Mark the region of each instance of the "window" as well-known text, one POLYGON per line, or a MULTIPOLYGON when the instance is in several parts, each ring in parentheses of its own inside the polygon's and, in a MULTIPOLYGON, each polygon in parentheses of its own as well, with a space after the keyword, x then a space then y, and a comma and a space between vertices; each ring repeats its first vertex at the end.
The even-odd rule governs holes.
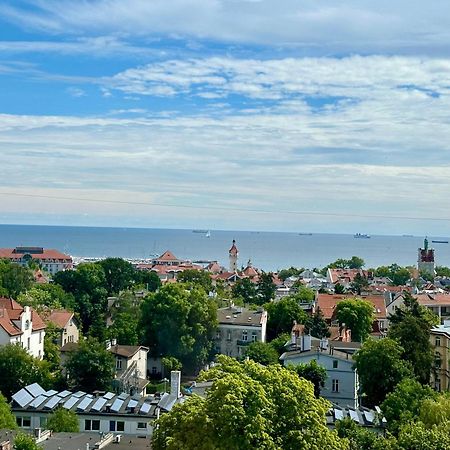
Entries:
POLYGON ((28 320, 26 320, 25 325, 25 330, 28 330, 30 327, 30 321, 28 320))
POLYGON ((338 368, 338 361, 337 360, 333 360, 333 367, 334 369, 338 368))
POLYGON ((47 423, 47 417, 42 417, 41 415, 40 420, 40 428, 45 429, 46 429, 47 423))
POLYGON ((29 336, 27 339, 27 348, 29 351, 31 347, 30 343, 31 345, 31 339, 29 336))
POLYGON ((18 416, 20 417, 16 417, 16 421, 18 426, 24 428, 30 428, 31 426, 31 417, 22 417, 18 416))
POLYGON ((256 342, 257 340, 257 334, 256 332, 252 332, 252 342, 256 342))
POLYGON ((221 333, 219 329, 216 333, 216 339, 221 339, 221 333))
POLYGON ((442 344, 441 343, 440 337, 436 337, 435 340, 435 346, 438 347, 442 344))
POLYGON ((117 370, 121 370, 122 368, 122 360, 121 358, 117 358, 116 363, 116 368, 117 370))
POLYGON ((100 429, 100 420, 94 420, 86 419, 85 422, 85 431, 99 431, 100 429))
POLYGON ((227 330, 227 341, 231 341, 231 330, 227 330))
POLYGON ((332 382, 332 392, 337 392, 335 393, 339 392, 339 380, 337 379, 333 379, 332 382))
POLYGON ((248 339, 248 335, 246 330, 244 330, 242 334, 242 339, 245 343, 248 339))
POLYGON ((137 429, 147 429, 147 423, 145 422, 138 422, 137 427, 137 429))
POLYGON ((109 431, 115 432, 115 431, 119 432, 123 432, 124 430, 124 421, 115 421, 111 420, 110 423, 109 431))

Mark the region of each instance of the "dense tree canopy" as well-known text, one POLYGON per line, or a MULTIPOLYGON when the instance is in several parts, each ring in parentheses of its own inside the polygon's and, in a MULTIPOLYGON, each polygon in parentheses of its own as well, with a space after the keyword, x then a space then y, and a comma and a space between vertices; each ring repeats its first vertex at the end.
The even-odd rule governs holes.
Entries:
POLYGON ((70 352, 65 367, 67 372, 69 385, 71 388, 88 392, 92 392, 96 390, 106 390, 110 387, 112 379, 114 378, 115 368, 113 355, 108 351, 103 343, 91 338, 84 341, 80 341, 76 350, 70 352))
POLYGON ((70 294, 66 293, 61 286, 52 283, 50 284, 36 284, 26 291, 21 293, 17 298, 17 301, 23 306, 30 306, 39 312, 45 309, 73 308, 74 304, 74 297, 70 294))
POLYGON ((301 377, 313 383, 314 387, 314 393, 316 397, 320 397, 321 388, 323 388, 325 384, 327 377, 327 371, 325 367, 319 365, 316 360, 312 360, 308 363, 300 364, 288 366, 288 368, 294 371, 301 377))
POLYGON ((396 309, 395 313, 389 316, 390 326, 388 336, 399 341, 404 350, 402 357, 411 363, 415 374, 419 381, 423 384, 428 384, 432 367, 434 361, 434 357, 430 342, 430 329, 440 320, 427 309, 419 304, 417 300, 407 293, 404 293, 404 307, 396 309))
POLYGON ((257 288, 255 284, 248 278, 244 278, 239 280, 233 285, 232 290, 232 295, 234 298, 241 299, 244 303, 255 304, 257 303, 257 288))
POLYGON ((182 272, 177 276, 177 281, 184 283, 191 287, 196 286, 201 286, 208 294, 212 289, 212 282, 210 274, 207 271, 190 269, 182 272))
POLYGON ((280 270, 277 274, 278 278, 283 281, 290 277, 297 277, 305 270, 302 268, 296 268, 291 266, 290 268, 280 270))
POLYGON ((401 286, 406 284, 411 278, 411 273, 409 269, 405 267, 402 267, 396 264, 392 264, 389 266, 381 266, 375 269, 374 274, 379 277, 387 277, 391 279, 393 285, 401 286))
POLYGON ((292 329, 294 322, 301 323, 306 323, 308 319, 308 316, 300 306, 297 300, 292 296, 281 298, 279 301, 266 304, 265 307, 268 312, 267 335, 269 340, 273 339, 281 333, 285 332, 290 333, 292 329))
POLYGON ((221 450, 238 449, 242 450, 311 449, 326 449, 343 450, 348 448, 347 442, 338 438, 337 434, 326 427, 325 416, 330 404, 323 399, 315 399, 312 384, 286 369, 278 365, 263 366, 250 360, 241 363, 224 356, 219 356, 217 366, 202 375, 201 379, 214 380, 213 386, 207 393, 206 400, 194 395, 182 404, 175 406, 170 413, 162 415, 155 430, 152 445, 155 450, 208 450, 212 449, 221 450))
POLYGON ((394 340, 387 338, 377 340, 369 338, 355 355, 356 366, 359 376, 361 390, 365 396, 364 401, 368 406, 380 405, 389 393, 393 391, 395 387, 403 378, 412 376, 412 370, 409 364, 402 359, 404 349, 394 340))
POLYGON ((214 301, 206 295, 205 291, 201 288, 186 289, 185 285, 176 283, 163 286, 158 292, 147 295, 142 305, 142 314, 140 326, 143 332, 143 343, 150 348, 150 354, 154 356, 173 356, 182 362, 184 368, 189 371, 196 371, 205 363, 211 354, 214 336, 216 331, 217 323, 216 306, 214 301))
POLYGON ((47 362, 39 360, 33 357, 24 349, 18 345, 7 344, 9 345, 0 346, 0 392, 9 399, 15 393, 25 386, 36 382, 45 388, 50 388, 52 383, 52 379, 47 362))
POLYGON ((349 259, 343 259, 341 258, 331 263, 326 267, 330 268, 353 269, 361 269, 365 264, 364 260, 362 258, 355 256, 353 256, 349 259))
POLYGON ((0 393, 0 429, 13 429, 17 428, 15 416, 11 413, 11 408, 5 397, 0 393))
POLYGON ((312 336, 320 339, 330 337, 330 333, 328 325, 323 317, 322 311, 317 307, 313 315, 309 317, 306 323, 307 327, 309 331, 312 336))
POLYGON ((31 270, 5 259, 0 259, 0 296, 15 298, 17 298, 20 293, 24 292, 32 286, 33 280, 33 274, 31 270))
POLYGON ((135 274, 136 270, 131 263, 121 258, 114 258, 110 257, 100 261, 97 264, 102 267, 104 274, 105 287, 106 287, 108 295, 113 295, 130 288, 135 284, 135 274))
POLYGON ((244 356, 253 360, 254 361, 264 365, 274 364, 278 363, 279 354, 272 345, 268 343, 258 342, 254 342, 249 344, 245 350, 244 356))
POLYGON ((138 345, 140 338, 139 322, 141 315, 141 304, 142 300, 138 299, 134 293, 130 291, 125 291, 120 293, 110 310, 110 319, 112 324, 108 329, 107 335, 110 340, 115 339, 120 345, 138 345))
POLYGON ((344 324, 351 329, 352 340, 358 342, 363 342, 368 337, 372 330, 372 325, 375 317, 374 314, 374 308, 372 303, 356 298, 354 299, 348 299, 340 301, 337 305, 335 311, 336 317, 340 324, 344 324))
POLYGON ((273 273, 269 272, 262 272, 259 277, 257 285, 257 293, 256 302, 258 305, 262 305, 274 299, 275 294, 276 290, 276 286, 273 281, 273 273))

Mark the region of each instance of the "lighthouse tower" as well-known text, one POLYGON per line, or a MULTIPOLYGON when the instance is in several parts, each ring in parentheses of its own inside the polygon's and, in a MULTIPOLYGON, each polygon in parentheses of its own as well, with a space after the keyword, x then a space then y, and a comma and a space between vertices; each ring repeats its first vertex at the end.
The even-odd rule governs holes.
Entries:
POLYGON ((435 258, 434 249, 428 247, 428 240, 426 237, 424 240, 424 244, 423 248, 418 248, 418 268, 419 272, 424 272, 429 274, 435 277, 435 258))
POLYGON ((239 252, 236 246, 236 242, 234 239, 232 242, 232 246, 229 251, 229 268, 230 272, 236 272, 237 270, 237 261, 239 253, 239 252))

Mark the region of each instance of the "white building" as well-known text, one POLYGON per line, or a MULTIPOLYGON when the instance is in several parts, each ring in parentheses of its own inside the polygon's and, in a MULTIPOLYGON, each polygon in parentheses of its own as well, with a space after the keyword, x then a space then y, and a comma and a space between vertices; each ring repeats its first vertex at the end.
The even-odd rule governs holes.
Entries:
POLYGON ((31 355, 42 360, 44 353, 44 338, 46 325, 36 311, 28 306, 23 307, 12 299, 0 298, 0 345, 17 344, 28 350, 31 355))

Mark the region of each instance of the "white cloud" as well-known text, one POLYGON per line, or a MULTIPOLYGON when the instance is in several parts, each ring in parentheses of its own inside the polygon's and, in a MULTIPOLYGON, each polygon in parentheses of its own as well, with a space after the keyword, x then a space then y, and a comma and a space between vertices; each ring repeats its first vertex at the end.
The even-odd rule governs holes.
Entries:
POLYGON ((224 0, 127 0, 96 0, 85 2, 74 0, 28 0, 33 8, 20 7, 11 0, 4 3, 0 8, 2 16, 21 25, 49 32, 100 33, 122 32, 133 35, 149 36, 159 34, 202 39, 207 38, 231 42, 259 43, 273 45, 289 45, 300 46, 308 50, 371 52, 397 50, 410 53, 412 47, 423 52, 448 52, 447 43, 449 38, 450 22, 447 2, 443 0, 434 0, 431 7, 424 7, 423 2, 416 0, 398 0, 394 2, 386 0, 362 0, 337 3, 333 0, 316 1, 310 0, 264 0, 257 2, 243 2, 224 0))

